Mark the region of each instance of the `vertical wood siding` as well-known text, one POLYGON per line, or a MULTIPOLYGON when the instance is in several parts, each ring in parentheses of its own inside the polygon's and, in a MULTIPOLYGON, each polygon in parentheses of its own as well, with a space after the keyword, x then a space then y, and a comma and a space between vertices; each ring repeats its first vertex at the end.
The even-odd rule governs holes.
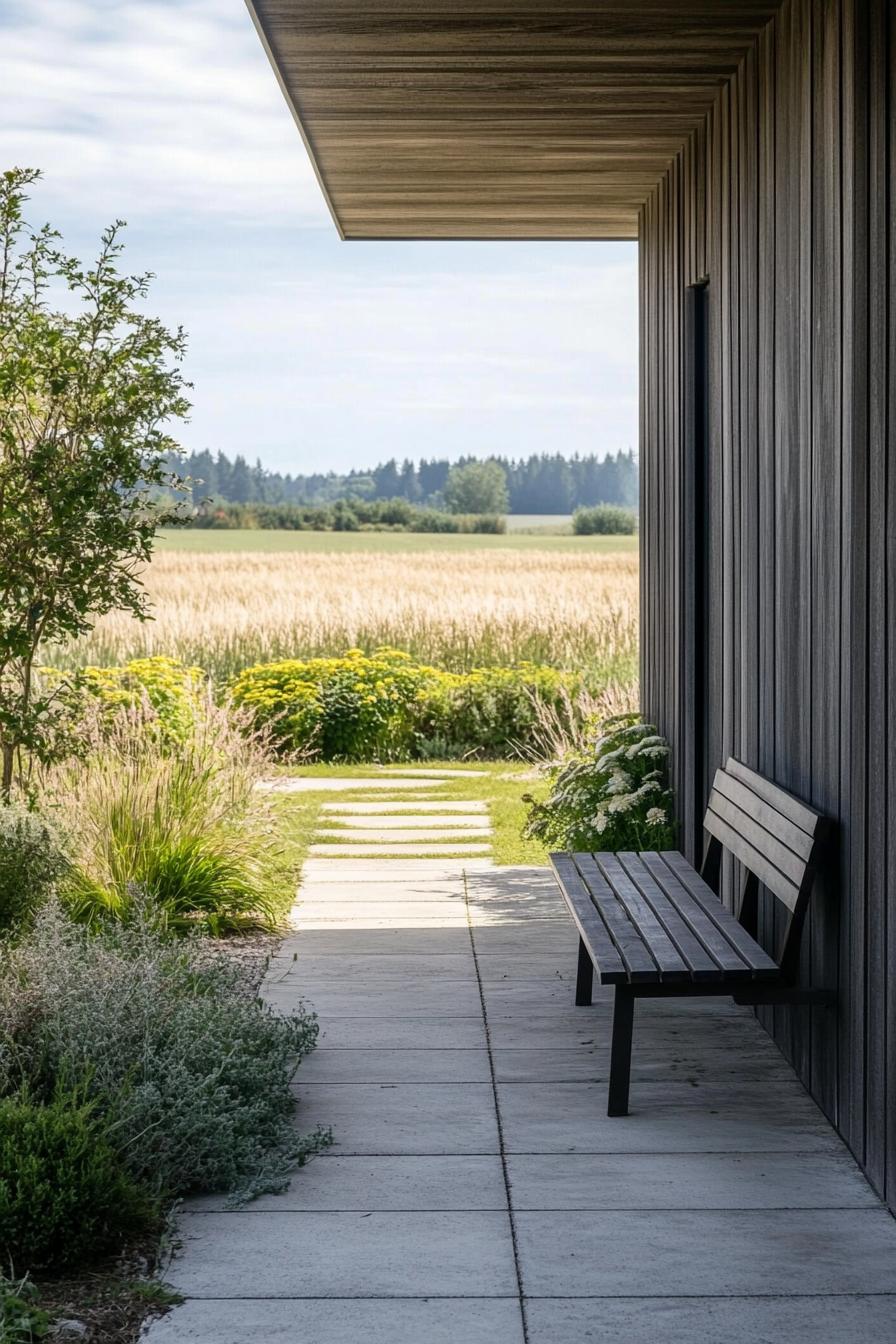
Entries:
MULTIPOLYGON (((786 0, 644 208, 641 219, 643 639, 643 706, 672 739, 683 817, 692 806, 694 765, 681 740, 692 709, 688 700, 688 529, 682 481, 687 481, 685 287, 709 277, 709 571, 707 756, 714 766, 732 752, 840 821, 836 861, 817 893, 805 940, 801 974, 806 984, 840 984, 840 1011, 766 1009, 762 1019, 891 1205, 896 1205, 896 466, 896 104, 893 86, 896 25, 889 0, 786 0)), ((766 900, 761 932, 770 947, 778 914, 766 900)), ((725 896, 731 900, 739 875, 731 864, 724 874, 725 896)))

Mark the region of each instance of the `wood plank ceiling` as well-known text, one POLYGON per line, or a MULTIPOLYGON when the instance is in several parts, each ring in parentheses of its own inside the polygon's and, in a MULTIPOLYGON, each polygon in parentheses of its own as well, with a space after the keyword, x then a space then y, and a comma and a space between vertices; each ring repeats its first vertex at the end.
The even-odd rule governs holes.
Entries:
POLYGON ((305 141, 338 229, 345 238, 636 238, 639 208, 777 7, 777 0, 467 0, 440 5, 430 0, 249 0, 250 9, 305 141))

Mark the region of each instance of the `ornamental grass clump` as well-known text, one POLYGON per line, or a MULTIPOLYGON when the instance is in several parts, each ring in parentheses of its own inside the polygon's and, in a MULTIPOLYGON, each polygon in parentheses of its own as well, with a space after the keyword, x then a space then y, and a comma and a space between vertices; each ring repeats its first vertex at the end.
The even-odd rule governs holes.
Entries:
POLYGON ((531 805, 523 834, 538 840, 549 849, 583 851, 653 850, 675 848, 676 833, 668 774, 669 745, 652 724, 646 723, 636 714, 620 714, 604 721, 592 749, 575 755, 552 771, 552 791, 542 804, 526 798, 531 805))
POLYGON ((270 765, 267 744, 247 715, 228 704, 218 705, 207 691, 196 699, 192 729, 182 742, 172 736, 163 752, 153 729, 157 711, 144 701, 121 706, 112 720, 102 704, 85 732, 91 739, 82 757, 55 769, 45 784, 47 804, 58 809, 72 838, 72 868, 62 892, 74 917, 91 924, 128 918, 136 898, 150 903, 160 924, 180 934, 200 927, 216 935, 276 924, 280 906, 278 886, 283 877, 280 849, 276 840, 271 801, 254 787, 270 765))
POLYGON ((71 921, 56 903, 39 913, 31 937, 12 951, 0 971, 0 1096, 26 1091, 32 1103, 50 1107, 65 1089, 87 1107, 126 1175, 155 1199, 165 1200, 195 1192, 230 1191, 236 1199, 283 1188, 297 1165, 329 1140, 323 1131, 302 1135, 294 1124, 295 1100, 290 1087, 299 1063, 316 1045, 318 1026, 313 1014, 303 1009, 282 1016, 249 994, 232 960, 203 946, 203 939, 173 940, 158 929, 150 909, 137 907, 128 923, 107 925, 95 933, 71 921))

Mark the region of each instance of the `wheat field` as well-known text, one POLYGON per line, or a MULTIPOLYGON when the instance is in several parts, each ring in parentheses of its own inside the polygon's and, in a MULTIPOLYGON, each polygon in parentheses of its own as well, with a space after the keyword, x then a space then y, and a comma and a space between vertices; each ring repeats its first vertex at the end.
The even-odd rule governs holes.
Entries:
POLYGON ((630 683, 636 675, 638 596, 637 556, 631 553, 573 552, 533 549, 498 551, 472 548, 464 551, 384 553, 195 552, 162 548, 144 575, 155 619, 144 624, 117 613, 103 618, 91 634, 52 660, 63 665, 114 665, 136 656, 164 653, 198 665, 218 678, 227 678, 251 663, 289 657, 341 654, 353 646, 368 650, 385 643, 403 649, 420 659, 452 671, 528 660, 589 671, 596 682, 630 683))

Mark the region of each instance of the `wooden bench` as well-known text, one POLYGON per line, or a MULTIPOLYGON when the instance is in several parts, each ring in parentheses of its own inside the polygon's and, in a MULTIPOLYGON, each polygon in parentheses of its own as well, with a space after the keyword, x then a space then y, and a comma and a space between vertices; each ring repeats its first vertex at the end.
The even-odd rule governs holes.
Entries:
POLYGON ((795 987, 801 931, 821 851, 829 831, 829 821, 733 758, 716 773, 704 822, 707 844, 700 874, 678 852, 554 853, 549 859, 580 936, 575 1003, 590 1005, 595 970, 600 984, 615 985, 608 1109, 609 1116, 627 1115, 634 1002, 637 997, 730 996, 739 1004, 831 1004, 836 996, 830 991, 795 987), (774 894, 787 913, 774 959, 756 941, 760 883, 774 894), (747 872, 737 915, 730 914, 717 895, 723 849, 739 860, 747 872))

